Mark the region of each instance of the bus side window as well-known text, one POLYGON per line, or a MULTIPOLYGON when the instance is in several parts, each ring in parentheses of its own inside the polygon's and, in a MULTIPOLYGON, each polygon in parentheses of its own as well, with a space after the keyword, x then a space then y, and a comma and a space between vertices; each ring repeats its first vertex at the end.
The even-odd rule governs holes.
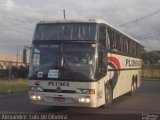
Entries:
POLYGON ((100 26, 99 31, 99 42, 106 50, 106 27, 104 26, 100 26))
POLYGON ((107 73, 107 60, 106 62, 107 54, 106 50, 107 48, 107 43, 106 38, 107 40, 107 33, 106 35, 107 30, 106 32, 106 26, 100 25, 99 30, 99 43, 98 47, 99 45, 98 50, 98 76, 99 78, 103 76, 107 73))
POLYGON ((113 47, 112 43, 113 45, 112 32, 110 28, 107 28, 109 40, 108 43, 109 41, 109 49, 112 49, 113 47))
POLYGON ((101 77, 105 75, 106 75, 107 71, 107 67, 106 54, 104 50, 100 50, 99 48, 98 55, 99 53, 98 58, 98 76, 101 77))
POLYGON ((107 49, 110 49, 110 40, 108 30, 106 28, 106 37, 107 49))

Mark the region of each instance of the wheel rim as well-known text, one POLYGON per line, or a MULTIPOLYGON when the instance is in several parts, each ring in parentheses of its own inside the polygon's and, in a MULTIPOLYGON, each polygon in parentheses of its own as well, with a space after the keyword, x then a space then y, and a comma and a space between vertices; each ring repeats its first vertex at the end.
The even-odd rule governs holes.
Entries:
POLYGON ((136 90, 136 82, 134 82, 134 93, 136 90))
POLYGON ((132 92, 134 91, 134 87, 133 83, 131 88, 132 92))
POLYGON ((135 81, 132 85, 131 89, 132 91, 132 93, 134 93, 136 89, 136 85, 135 81))
POLYGON ((109 88, 108 87, 107 85, 106 90, 106 104, 110 104, 111 98, 111 93, 109 88))
POLYGON ((134 82, 134 87, 136 90, 136 82, 134 82))

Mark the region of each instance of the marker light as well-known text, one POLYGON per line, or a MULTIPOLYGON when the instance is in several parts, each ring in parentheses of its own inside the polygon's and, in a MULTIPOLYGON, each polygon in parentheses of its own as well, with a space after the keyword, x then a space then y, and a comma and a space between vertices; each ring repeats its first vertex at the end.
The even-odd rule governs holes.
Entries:
POLYGON ((77 88, 76 93, 81 94, 95 94, 95 89, 78 89, 77 88))
POLYGON ((90 89, 89 94, 95 94, 95 90, 94 89, 90 89))

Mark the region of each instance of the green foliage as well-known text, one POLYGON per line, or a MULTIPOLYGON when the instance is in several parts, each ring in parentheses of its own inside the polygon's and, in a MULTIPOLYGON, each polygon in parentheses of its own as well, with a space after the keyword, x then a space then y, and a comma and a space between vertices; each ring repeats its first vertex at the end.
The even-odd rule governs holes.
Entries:
POLYGON ((142 55, 141 53, 142 57, 141 55, 143 61, 142 70, 142 78, 160 78, 160 51, 151 51, 147 52, 144 48, 143 45, 141 51, 142 55))
POLYGON ((148 51, 150 52, 143 51, 142 54, 142 58, 144 63, 147 64, 160 64, 159 62, 160 60, 160 51, 148 51))
POLYGON ((9 94, 14 93, 27 91, 28 89, 28 80, 24 79, 19 79, 17 80, 0 80, 0 94, 9 94))

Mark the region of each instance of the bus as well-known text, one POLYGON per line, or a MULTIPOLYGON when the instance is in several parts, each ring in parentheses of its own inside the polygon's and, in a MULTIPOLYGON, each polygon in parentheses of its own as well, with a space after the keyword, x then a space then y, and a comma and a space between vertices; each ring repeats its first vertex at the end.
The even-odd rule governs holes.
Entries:
POLYGON ((29 74, 29 97, 31 102, 35 104, 57 106, 93 107, 92 108, 102 107, 100 106, 106 107, 110 106, 113 100, 118 97, 126 93, 131 95, 135 93, 136 89, 140 86, 141 82, 140 76, 141 72, 141 62, 140 55, 141 45, 138 41, 126 34, 122 32, 103 20, 97 19, 90 19, 88 20, 70 20, 48 21, 42 21, 37 23, 34 34, 31 48, 31 52, 29 74))

